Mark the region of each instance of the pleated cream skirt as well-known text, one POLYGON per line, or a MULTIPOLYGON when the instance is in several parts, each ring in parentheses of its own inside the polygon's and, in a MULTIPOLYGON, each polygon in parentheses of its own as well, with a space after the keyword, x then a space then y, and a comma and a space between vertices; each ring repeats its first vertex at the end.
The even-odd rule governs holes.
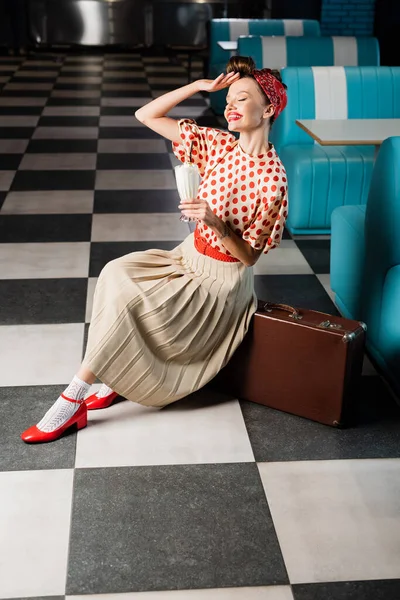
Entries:
POLYGON ((253 269, 238 263, 222 262, 197 253, 192 233, 177 247, 171 251, 153 250, 132 253, 112 261, 102 270, 96 286, 87 348, 84 363, 100 380, 127 399, 148 406, 165 406, 194 392, 206 384, 224 367, 246 334, 252 316, 256 309, 253 269))

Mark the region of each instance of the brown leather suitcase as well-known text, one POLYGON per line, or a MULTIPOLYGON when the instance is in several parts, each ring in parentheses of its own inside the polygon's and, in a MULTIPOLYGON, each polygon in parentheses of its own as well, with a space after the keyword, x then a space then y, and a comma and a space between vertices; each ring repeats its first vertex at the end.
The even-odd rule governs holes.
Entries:
POLYGON ((238 398, 258 403, 332 426, 345 426, 354 423, 353 413, 355 396, 358 392, 363 362, 366 327, 364 323, 311 310, 299 310, 287 305, 260 302, 248 333, 228 364, 213 381, 212 387, 232 394, 238 398))

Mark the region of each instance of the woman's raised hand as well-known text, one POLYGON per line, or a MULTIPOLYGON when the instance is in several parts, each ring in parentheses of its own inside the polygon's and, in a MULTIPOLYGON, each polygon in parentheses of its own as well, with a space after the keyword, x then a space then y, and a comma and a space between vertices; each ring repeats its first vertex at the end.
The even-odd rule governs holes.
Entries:
POLYGON ((223 89, 229 86, 234 82, 241 78, 239 73, 232 72, 228 74, 221 73, 217 78, 213 80, 203 79, 197 81, 200 91, 215 92, 223 89))

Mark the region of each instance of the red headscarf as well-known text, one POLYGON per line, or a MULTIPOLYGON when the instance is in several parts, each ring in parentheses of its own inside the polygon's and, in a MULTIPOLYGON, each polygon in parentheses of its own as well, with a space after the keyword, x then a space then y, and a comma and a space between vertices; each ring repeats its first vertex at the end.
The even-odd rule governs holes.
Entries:
POLYGON ((287 96, 285 88, 279 80, 271 73, 271 69, 264 68, 266 69, 254 70, 252 74, 262 89, 268 97, 274 107, 275 111, 274 113, 276 118, 283 110, 287 104, 287 96))

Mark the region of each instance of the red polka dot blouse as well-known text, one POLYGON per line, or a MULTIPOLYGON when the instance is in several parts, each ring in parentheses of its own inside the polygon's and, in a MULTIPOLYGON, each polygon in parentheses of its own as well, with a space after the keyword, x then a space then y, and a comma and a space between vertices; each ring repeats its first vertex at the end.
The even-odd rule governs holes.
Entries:
MULTIPOLYGON (((173 153, 183 162, 189 161, 189 151, 192 146, 192 161, 198 166, 202 179, 197 198, 205 199, 218 217, 229 223, 232 229, 253 247, 266 253, 280 244, 288 211, 288 201, 286 172, 274 148, 271 144, 268 153, 256 156, 250 156, 241 149, 235 137, 230 133, 215 129, 198 126, 194 120, 183 119, 178 122, 182 142, 173 144, 173 153)), ((200 221, 196 226, 200 234, 212 247, 225 254, 231 255, 218 240, 213 231, 200 221)))

